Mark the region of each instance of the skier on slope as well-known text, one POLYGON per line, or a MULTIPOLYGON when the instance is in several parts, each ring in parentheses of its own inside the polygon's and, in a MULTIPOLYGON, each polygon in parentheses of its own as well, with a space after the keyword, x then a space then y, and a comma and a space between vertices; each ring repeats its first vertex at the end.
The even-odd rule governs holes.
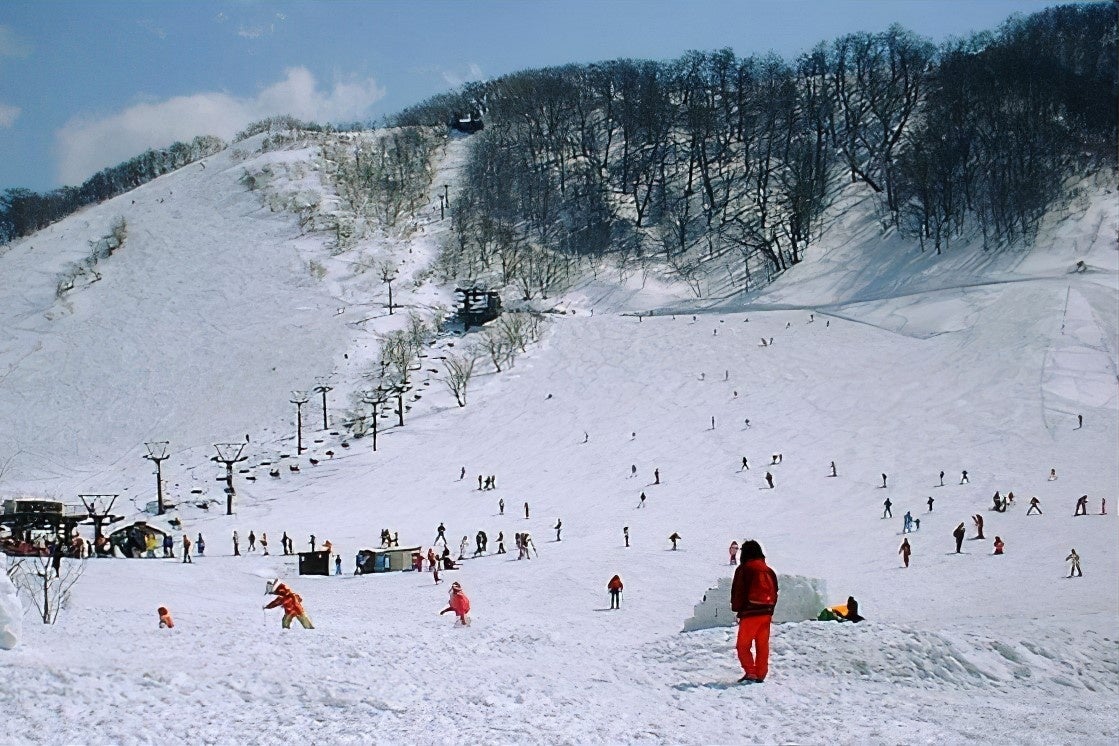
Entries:
POLYGON ((461 586, 458 582, 454 582, 451 586, 448 606, 440 612, 440 615, 453 611, 456 615, 460 623, 464 626, 468 626, 470 622, 467 616, 470 610, 470 603, 461 586))
POLYGON ((302 605, 302 598, 283 583, 277 580, 268 582, 269 589, 265 591, 277 597, 262 608, 267 609, 282 606, 285 612, 282 621, 282 629, 290 629, 292 620, 298 620, 305 629, 314 629, 312 622, 306 614, 302 605))
POLYGON ((614 575, 608 583, 607 588, 610 595, 610 609, 620 609, 620 596, 624 587, 619 575, 614 575))

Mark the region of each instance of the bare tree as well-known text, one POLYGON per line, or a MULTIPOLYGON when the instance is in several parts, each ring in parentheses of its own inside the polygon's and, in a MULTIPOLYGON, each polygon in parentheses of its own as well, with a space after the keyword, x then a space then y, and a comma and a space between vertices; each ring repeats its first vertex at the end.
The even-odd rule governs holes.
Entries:
POLYGON ((41 556, 39 557, 26 557, 16 561, 9 569, 9 576, 20 592, 31 601, 44 624, 54 624, 63 608, 68 604, 70 592, 85 571, 85 559, 64 559, 60 557, 41 556))
POLYGON ((386 283, 388 291, 388 310, 390 315, 394 314, 394 309, 392 283, 398 276, 398 269, 394 263, 387 261, 380 265, 380 272, 381 280, 386 283))
POLYGON ((467 349, 460 355, 448 355, 443 362, 446 371, 446 375, 443 380, 454 395, 459 406, 465 408, 467 386, 473 374, 474 368, 479 355, 474 349, 467 349))

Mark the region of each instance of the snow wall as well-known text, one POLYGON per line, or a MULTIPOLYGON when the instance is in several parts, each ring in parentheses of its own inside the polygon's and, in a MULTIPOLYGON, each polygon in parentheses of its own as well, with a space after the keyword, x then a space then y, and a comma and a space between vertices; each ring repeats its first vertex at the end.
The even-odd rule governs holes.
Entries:
MULTIPOLYGON (((796 575, 784 575, 778 574, 779 595, 773 618, 773 622, 791 622, 817 619, 820 611, 828 607, 826 582, 822 579, 796 575)), ((733 626, 738 622, 730 606, 732 577, 720 578, 716 587, 708 589, 700 603, 695 606, 693 616, 685 621, 683 631, 687 632, 723 626, 733 626)))
POLYGON ((5 555, 0 554, 0 649, 13 649, 18 642, 22 631, 22 620, 23 614, 22 605, 17 595, 16 589, 7 575, 7 560, 5 555))

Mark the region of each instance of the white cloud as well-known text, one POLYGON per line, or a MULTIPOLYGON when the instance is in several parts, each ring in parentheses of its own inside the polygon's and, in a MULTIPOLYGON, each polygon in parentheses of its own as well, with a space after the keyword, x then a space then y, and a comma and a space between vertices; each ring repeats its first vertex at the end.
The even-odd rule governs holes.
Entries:
POLYGON ((65 184, 77 184, 102 168, 117 164, 149 148, 166 146, 175 141, 187 141, 198 135, 211 134, 228 139, 251 122, 273 115, 289 114, 298 118, 322 123, 363 118, 371 105, 384 96, 384 90, 372 78, 337 82, 328 90, 320 87, 314 76, 305 67, 286 69, 285 78, 250 97, 239 97, 223 92, 207 92, 133 105, 119 112, 98 118, 73 118, 55 133, 58 180, 65 184))
POLYGON ((484 76, 482 70, 478 64, 474 63, 470 63, 465 70, 443 70, 441 73, 444 80, 448 85, 456 88, 467 82, 481 80, 484 76))
POLYGON ((12 126, 21 113, 21 108, 0 103, 0 127, 8 128, 12 126))
POLYGON ((28 43, 18 38, 10 28, 6 26, 0 25, 0 57, 13 57, 22 58, 28 56, 32 50, 32 46, 28 43))

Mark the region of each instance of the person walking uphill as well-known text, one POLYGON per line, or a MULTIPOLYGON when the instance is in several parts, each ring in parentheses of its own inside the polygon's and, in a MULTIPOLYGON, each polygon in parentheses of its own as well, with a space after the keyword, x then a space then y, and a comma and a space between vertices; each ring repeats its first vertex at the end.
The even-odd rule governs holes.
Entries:
POLYGON ((290 629, 292 620, 298 620, 305 629, 314 629, 312 622, 306 614, 302 605, 302 598, 280 581, 270 581, 270 590, 265 592, 277 596, 262 608, 267 609, 282 606, 285 612, 282 621, 282 628, 290 629))
POLYGON ((912 549, 910 544, 908 538, 904 538, 898 553, 902 556, 904 567, 908 568, 912 549))
POLYGON ((752 539, 743 543, 741 550, 741 563, 736 570, 732 583, 731 606, 739 621, 736 647, 739 661, 744 671, 739 683, 760 683, 764 681, 768 673, 770 627, 779 589, 776 574, 766 563, 760 543, 752 539))
POLYGON ((619 575, 614 575, 608 583, 607 588, 610 595, 610 609, 620 609, 620 595, 624 587, 619 575))
POLYGON ((953 532, 953 536, 955 540, 955 553, 961 553, 962 545, 966 532, 963 521, 962 523, 961 521, 953 532))

